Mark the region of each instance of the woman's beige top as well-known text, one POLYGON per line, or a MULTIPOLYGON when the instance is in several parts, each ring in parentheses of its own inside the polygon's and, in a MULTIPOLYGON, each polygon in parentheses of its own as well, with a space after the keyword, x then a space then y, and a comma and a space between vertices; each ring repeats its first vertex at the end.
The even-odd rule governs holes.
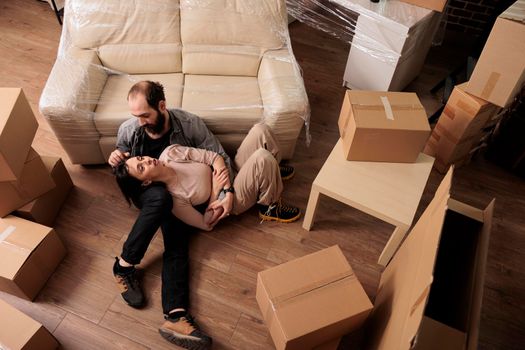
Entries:
POLYGON ((197 211, 194 206, 202 204, 209 200, 212 190, 212 171, 211 166, 214 162, 218 154, 212 151, 182 146, 177 144, 168 147, 163 151, 159 158, 165 165, 170 167, 175 170, 175 179, 167 184, 167 188, 173 197, 173 214, 187 224, 196 227, 206 230, 211 229, 204 222, 204 218, 202 214, 197 211))

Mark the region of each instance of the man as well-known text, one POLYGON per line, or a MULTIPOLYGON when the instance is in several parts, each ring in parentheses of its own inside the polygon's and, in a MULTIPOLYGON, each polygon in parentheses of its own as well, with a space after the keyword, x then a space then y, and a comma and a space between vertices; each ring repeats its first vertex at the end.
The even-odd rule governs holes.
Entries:
MULTIPOLYGON (((159 330, 163 337, 176 345, 193 349, 205 349, 210 347, 212 339, 200 330, 188 311, 189 303, 189 260, 188 247, 190 228, 172 215, 172 197, 161 184, 146 187, 132 202, 140 209, 140 213, 123 247, 122 255, 114 262, 113 272, 123 298, 130 306, 138 308, 144 304, 144 297, 136 276, 136 270, 134 266, 140 263, 156 231, 160 227, 163 235, 164 247, 162 275, 162 307, 166 320, 159 330)), ((116 150, 111 153, 107 163, 114 167, 128 157, 147 156, 157 158, 166 147, 172 144, 177 144, 210 150, 218 153, 223 157, 232 180, 231 161, 216 137, 210 132, 201 119, 194 115, 178 109, 167 109, 163 86, 157 82, 142 81, 135 84, 128 93, 128 104, 133 117, 122 124, 118 132, 116 150)), ((281 172, 284 179, 292 177, 294 171, 292 167, 282 167, 281 172)), ((223 216, 227 216, 232 208, 232 201, 223 201, 223 216)), ((229 182, 225 185, 225 190, 233 190, 229 182)), ((278 216, 267 219, 279 220, 278 216)))

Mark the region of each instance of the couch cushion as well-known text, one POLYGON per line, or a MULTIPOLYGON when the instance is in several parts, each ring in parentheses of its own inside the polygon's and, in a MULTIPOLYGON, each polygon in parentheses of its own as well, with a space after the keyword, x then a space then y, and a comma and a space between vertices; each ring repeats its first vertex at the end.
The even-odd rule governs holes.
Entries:
POLYGON ((153 53, 149 52, 152 44, 164 44, 181 45, 179 0, 143 0, 139 1, 119 0, 70 0, 66 5, 66 30, 69 35, 71 45, 83 49, 102 49, 102 64, 108 63, 110 68, 129 73, 181 72, 180 63, 173 67, 173 62, 162 55, 173 54, 175 63, 181 62, 181 49, 173 51, 171 46, 159 46, 152 49, 161 51, 161 59, 154 62, 149 58, 153 53), (142 51, 138 56, 139 61, 133 64, 133 54, 142 51), (141 67, 139 65, 144 61, 149 61, 150 63, 141 67), (131 46, 119 46, 123 44, 134 44, 131 46), (143 48, 139 44, 147 44, 143 48), (105 45, 120 45, 115 47, 105 45))
POLYGON ((127 101, 127 94, 132 85, 141 80, 148 80, 157 81, 164 85, 167 104, 168 108, 180 108, 181 105, 184 76, 178 72, 171 74, 126 75, 113 75, 109 76, 96 108, 94 118, 95 125, 97 129, 102 136, 115 136, 121 123, 131 117, 127 101))
POLYGON ((260 63, 264 50, 259 47, 249 46, 232 46, 210 45, 186 44, 183 49, 183 73, 188 74, 221 75, 249 76, 253 77, 257 75, 260 63))
POLYGON ((143 74, 170 73, 181 72, 182 68, 181 57, 181 45, 177 43, 169 44, 160 43, 162 44, 111 44, 103 45, 98 48, 98 52, 99 58, 104 67, 120 72, 131 74, 143 74))
POLYGON ((212 132, 216 134, 225 134, 234 132, 242 134, 247 133, 254 124, 262 120, 263 112, 263 108, 257 78, 249 77, 223 76, 191 75, 185 75, 185 83, 182 102, 182 108, 191 112, 201 117, 212 132))
POLYGON ((105 44, 124 43, 180 43, 180 27, 179 0, 150 0, 144 1, 114 0, 110 1, 104 0, 70 0, 66 7, 66 24, 72 41, 72 45, 81 48, 96 48, 105 44))
MULTIPOLYGON (((239 63, 246 64, 249 57, 250 59, 247 68, 259 62, 259 52, 262 53, 268 49, 280 48, 285 45, 288 34, 285 5, 283 0, 181 0, 181 38, 184 48, 183 65, 185 73, 198 74, 212 74, 228 75, 232 74, 239 75, 238 70, 233 70, 232 66, 239 63), (192 64, 191 69, 186 64, 186 60, 197 58, 199 62, 208 57, 208 64, 192 64), (195 52, 196 48, 202 52, 201 57, 196 57, 195 52), (230 58, 225 55, 228 51, 230 58), (257 55, 251 55, 255 51, 257 55), (209 70, 213 68, 213 73, 209 70)), ((251 69, 248 74, 244 73, 243 75, 255 76, 258 71, 251 69)))

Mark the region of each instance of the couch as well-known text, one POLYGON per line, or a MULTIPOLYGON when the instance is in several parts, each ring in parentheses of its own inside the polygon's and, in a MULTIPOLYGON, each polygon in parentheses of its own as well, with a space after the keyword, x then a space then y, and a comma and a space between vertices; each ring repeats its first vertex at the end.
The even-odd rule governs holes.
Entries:
POLYGON ((271 127, 280 143, 284 159, 292 158, 301 127, 309 120, 309 106, 300 70, 291 50, 284 0, 71 0, 66 3, 64 25, 57 57, 40 99, 40 110, 49 123, 57 138, 74 164, 103 164, 115 146, 117 131, 121 123, 131 117, 126 100, 128 89, 139 80, 152 80, 161 82, 165 87, 168 108, 180 108, 199 115, 231 155, 254 124, 262 121, 271 127))

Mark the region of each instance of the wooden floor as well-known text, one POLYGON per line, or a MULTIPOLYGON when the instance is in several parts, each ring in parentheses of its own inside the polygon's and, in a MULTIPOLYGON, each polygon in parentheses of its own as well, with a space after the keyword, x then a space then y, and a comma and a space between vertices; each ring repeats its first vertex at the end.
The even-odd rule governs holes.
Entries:
MULTIPOLYGON (((111 270, 114 256, 118 254, 137 213, 126 206, 118 191, 108 167, 86 167, 71 165, 46 122, 38 112, 39 97, 55 58, 60 35, 60 28, 48 4, 32 0, 0 1, 0 86, 23 87, 40 123, 34 146, 40 154, 62 156, 76 186, 56 222, 55 228, 67 246, 69 253, 33 304, 0 292, 0 297, 44 324, 57 338, 65 349, 174 349, 156 333, 162 319, 160 300, 161 238, 155 237, 141 266, 144 270, 144 286, 149 302, 144 310, 134 310, 124 304, 113 281, 111 270)), ((290 224, 259 223, 255 212, 228 219, 213 232, 196 234, 191 243, 191 285, 192 311, 204 329, 213 336, 216 349, 273 349, 255 300, 255 284, 258 271, 338 243, 370 296, 374 299, 381 269, 375 263, 393 227, 327 198, 322 197, 314 230, 307 232, 301 228, 301 222, 290 224)), ((488 263, 480 333, 480 349, 524 349, 525 329, 525 182, 481 158, 456 172, 452 192, 455 198, 483 208, 494 196, 497 200, 488 263)), ((311 184, 338 137, 336 124, 344 90, 341 86, 348 45, 296 21, 290 27, 293 47, 302 69, 312 109, 311 126, 312 143, 306 147, 304 133, 299 142, 293 164, 297 169, 297 176, 285 184, 284 198, 305 209, 311 184)), ((435 98, 425 92, 457 63, 462 42, 456 47, 446 42, 446 47, 432 50, 422 76, 408 88, 419 93, 429 113, 436 109, 435 98)), ((430 199, 442 176, 433 171, 418 213, 430 199)), ((346 339, 340 348, 346 350, 350 341, 346 339)))

